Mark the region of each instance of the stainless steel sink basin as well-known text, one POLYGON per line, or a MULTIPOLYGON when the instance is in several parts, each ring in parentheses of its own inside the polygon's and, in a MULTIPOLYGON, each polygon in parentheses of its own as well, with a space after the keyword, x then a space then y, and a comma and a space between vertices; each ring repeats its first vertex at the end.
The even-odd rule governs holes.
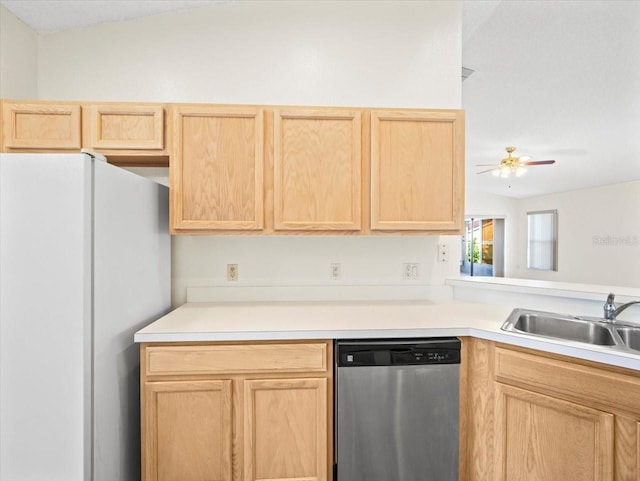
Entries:
POLYGON ((616 327, 615 331, 620 337, 622 341, 628 348, 636 351, 640 351, 640 327, 616 327))
POLYGON ((501 328, 505 331, 559 340, 576 342, 605 347, 621 351, 640 353, 640 325, 628 325, 616 323, 593 317, 580 317, 526 309, 514 309, 501 328))
POLYGON ((597 345, 608 346, 612 346, 616 344, 613 334, 606 325, 593 322, 587 320, 572 318, 545 313, 536 313, 528 312, 518 315, 512 329, 526 333, 547 337, 580 342, 597 345))

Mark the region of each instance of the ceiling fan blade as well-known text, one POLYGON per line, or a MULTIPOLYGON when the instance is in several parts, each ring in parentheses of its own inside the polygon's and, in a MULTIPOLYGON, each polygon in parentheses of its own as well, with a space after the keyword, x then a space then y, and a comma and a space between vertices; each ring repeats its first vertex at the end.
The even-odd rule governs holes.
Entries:
POLYGON ((477 172, 477 174, 481 174, 497 170, 499 170, 499 167, 496 167, 491 169, 480 171, 481 172, 477 172))
POLYGON ((521 162, 521 165, 529 166, 532 165, 541 165, 554 164, 555 162, 555 160, 543 160, 539 161, 531 161, 521 162))
POLYGON ((499 165, 493 164, 476 164, 476 166, 484 166, 488 167, 490 166, 499 167, 499 165))

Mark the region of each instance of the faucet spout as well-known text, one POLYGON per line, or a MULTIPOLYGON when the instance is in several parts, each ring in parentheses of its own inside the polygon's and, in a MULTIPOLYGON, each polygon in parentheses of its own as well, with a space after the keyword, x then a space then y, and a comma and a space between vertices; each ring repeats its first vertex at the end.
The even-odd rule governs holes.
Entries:
POLYGON ((629 307, 636 304, 640 304, 640 301, 633 301, 616 306, 614 302, 615 297, 614 293, 610 293, 603 307, 604 311, 604 319, 610 321, 615 321, 618 315, 629 307))
POLYGON ((636 304, 640 304, 640 301, 632 301, 627 303, 620 305, 615 309, 613 313, 613 317, 614 319, 623 311, 632 305, 636 304))

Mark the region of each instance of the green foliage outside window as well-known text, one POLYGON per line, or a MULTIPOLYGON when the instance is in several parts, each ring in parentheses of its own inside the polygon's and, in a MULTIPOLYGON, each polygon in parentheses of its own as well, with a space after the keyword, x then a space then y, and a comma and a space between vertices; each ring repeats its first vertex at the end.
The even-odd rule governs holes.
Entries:
MULTIPOLYGON (((477 238, 473 237, 473 262, 475 263, 479 263, 480 261, 480 252, 479 247, 477 242, 477 238)), ((472 247, 471 243, 467 243, 467 259, 470 263, 471 261, 471 253, 472 247)))

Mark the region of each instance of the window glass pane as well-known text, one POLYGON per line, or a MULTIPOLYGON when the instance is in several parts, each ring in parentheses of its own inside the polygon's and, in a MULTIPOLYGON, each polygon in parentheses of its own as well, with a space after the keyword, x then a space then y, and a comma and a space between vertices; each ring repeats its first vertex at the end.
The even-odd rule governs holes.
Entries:
POLYGON ((545 211, 541 212, 528 212, 528 268, 546 270, 557 270, 557 224, 556 220, 557 216, 557 211, 545 211))

